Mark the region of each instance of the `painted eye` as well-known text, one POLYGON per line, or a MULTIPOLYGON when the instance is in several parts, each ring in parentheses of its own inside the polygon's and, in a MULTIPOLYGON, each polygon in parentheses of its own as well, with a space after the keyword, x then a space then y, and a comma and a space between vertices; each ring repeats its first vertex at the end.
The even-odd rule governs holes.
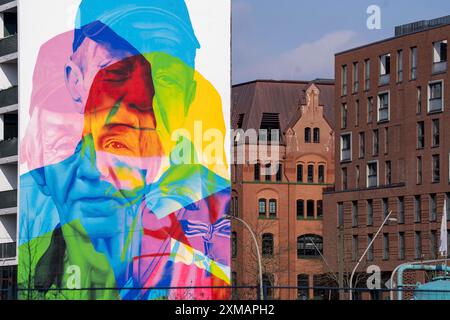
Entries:
POLYGON ((116 150, 127 149, 126 145, 122 143, 115 141, 113 141, 109 143, 106 146, 107 149, 111 148, 116 150))

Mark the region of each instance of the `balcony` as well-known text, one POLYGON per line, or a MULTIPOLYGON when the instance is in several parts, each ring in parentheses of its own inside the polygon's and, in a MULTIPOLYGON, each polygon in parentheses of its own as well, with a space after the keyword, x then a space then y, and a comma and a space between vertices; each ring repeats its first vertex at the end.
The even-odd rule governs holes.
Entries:
POLYGON ((2 209, 13 208, 17 207, 17 190, 9 190, 11 191, 6 191, 0 192, 0 210, 2 209))
POLYGON ((18 154, 18 139, 16 138, 11 138, 11 139, 0 141, 0 159, 2 158, 6 158, 19 155, 18 154))
POLYGON ((16 33, 15 35, 9 36, 4 38, 0 40, 0 57, 3 56, 10 55, 8 54, 16 53, 18 49, 18 38, 16 33))
POLYGON ((433 63, 432 72, 434 74, 446 72, 447 68, 447 61, 443 61, 439 62, 435 62, 433 63))
POLYGON ((379 85, 381 86, 388 85, 390 82, 390 74, 384 74, 379 76, 379 85))
POLYGON ((0 91, 0 113, 3 113, 1 112, 1 108, 19 104, 18 103, 18 86, 14 86, 7 89, 3 90, 0 91))

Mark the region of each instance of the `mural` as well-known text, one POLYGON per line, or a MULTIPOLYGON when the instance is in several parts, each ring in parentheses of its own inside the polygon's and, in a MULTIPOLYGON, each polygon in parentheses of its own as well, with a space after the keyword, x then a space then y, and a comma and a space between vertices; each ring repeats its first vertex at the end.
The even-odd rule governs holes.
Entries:
MULTIPOLYGON (((228 299, 231 290, 216 287, 230 285, 230 222, 225 217, 230 197, 230 185, 224 138, 226 134, 223 99, 217 88, 196 70, 196 51, 209 43, 200 43, 195 34, 188 7, 183 0, 84 0, 79 3, 73 29, 56 35, 40 45, 34 68, 29 106, 22 106, 28 113, 26 123, 21 122, 19 225, 19 285, 21 299, 228 299)), ((207 1, 194 0, 191 5, 200 6, 207 1)), ((227 72, 230 61, 221 61, 227 72)), ((26 0, 20 6, 24 6, 35 0, 26 0)), ((45 0, 56 3, 62 0, 45 0)))

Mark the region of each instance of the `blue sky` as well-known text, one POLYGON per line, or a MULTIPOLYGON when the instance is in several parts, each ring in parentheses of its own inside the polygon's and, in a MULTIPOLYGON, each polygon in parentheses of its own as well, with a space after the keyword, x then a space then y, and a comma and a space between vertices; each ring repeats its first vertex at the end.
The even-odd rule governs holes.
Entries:
POLYGON ((444 0, 312 0, 232 0, 232 34, 233 84, 259 79, 310 80, 317 78, 334 78, 334 53, 393 36, 395 26, 416 21, 450 15, 450 0, 444 0), (381 30, 369 30, 365 24, 369 15, 365 12, 370 5, 378 5, 381 9, 381 30))

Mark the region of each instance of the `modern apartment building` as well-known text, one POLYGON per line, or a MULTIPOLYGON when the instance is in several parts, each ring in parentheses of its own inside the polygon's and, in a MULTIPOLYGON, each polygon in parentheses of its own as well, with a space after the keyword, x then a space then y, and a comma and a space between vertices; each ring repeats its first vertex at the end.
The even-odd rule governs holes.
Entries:
POLYGON ((16 248, 17 206, 17 187, 18 139, 18 60, 17 21, 17 1, 5 0, 0 0, 0 299, 11 298, 12 289, 16 286, 17 265, 16 248))
MULTIPOLYGON (((391 210, 391 219, 382 229, 357 272, 364 274, 368 265, 378 265, 381 269, 384 283, 396 266, 405 262, 435 259, 438 255, 440 223, 445 199, 448 213, 450 206, 450 128, 446 126, 450 120, 450 79, 448 69, 448 42, 450 38, 450 16, 427 21, 420 21, 395 28, 395 37, 336 54, 335 59, 335 132, 336 136, 335 163, 336 187, 327 191, 324 196, 324 255, 335 270, 340 272, 342 284, 355 265, 391 210)), ((356 285, 365 287, 365 281, 356 285)))
MULTIPOLYGON (((232 165, 232 189, 231 214, 245 221, 255 233, 262 255, 263 282, 268 286, 291 286, 293 289, 267 289, 267 298, 296 299, 329 299, 329 292, 304 288, 330 286, 331 279, 323 274, 328 273, 321 257, 323 246, 322 218, 324 214, 322 194, 324 188, 334 183, 334 110, 334 82, 329 80, 318 80, 310 82, 259 80, 232 86, 232 128, 237 130, 234 141, 235 160, 239 160, 237 151, 244 150, 245 161, 232 165), (278 135, 264 130, 279 130, 278 135), (258 130, 252 140, 252 129, 258 130), (269 160, 280 159, 279 164, 269 160), (268 171, 271 167, 277 166, 275 170, 268 171), (263 152, 266 144, 267 154, 263 152), (304 289, 296 289, 297 285, 304 289)), ((240 221, 232 220, 232 285, 255 285, 258 281, 258 262, 255 247, 250 233, 240 221)), ((248 297, 240 289, 235 292, 242 298, 248 297)))

